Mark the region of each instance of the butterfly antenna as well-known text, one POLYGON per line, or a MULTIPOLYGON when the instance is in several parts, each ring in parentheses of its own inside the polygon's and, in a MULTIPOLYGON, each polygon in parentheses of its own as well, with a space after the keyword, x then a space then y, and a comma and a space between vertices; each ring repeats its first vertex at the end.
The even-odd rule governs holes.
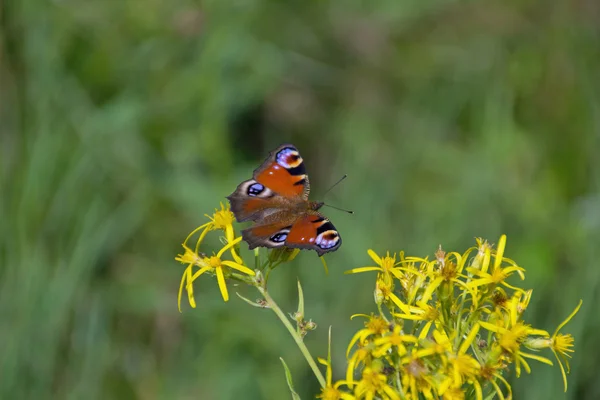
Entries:
POLYGON ((323 206, 325 206, 341 211, 351 214, 355 214, 353 213, 355 212, 350 210, 344 209, 327 204, 323 204, 323 206))
POLYGON ((336 186, 340 183, 345 179, 347 178, 347 174, 345 174, 335 183, 324 193, 323 198, 336 186))

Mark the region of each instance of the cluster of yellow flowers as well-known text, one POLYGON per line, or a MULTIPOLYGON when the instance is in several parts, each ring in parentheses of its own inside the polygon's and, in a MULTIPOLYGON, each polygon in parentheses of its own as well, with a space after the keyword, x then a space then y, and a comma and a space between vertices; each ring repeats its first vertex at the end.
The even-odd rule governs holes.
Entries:
MULTIPOLYGON (((523 316, 533 293, 505 282, 514 274, 524 280, 524 269, 504 255, 506 236, 501 237, 495 249, 486 241, 477 238, 477 245, 462 253, 446 252, 439 248, 433 259, 390 255, 381 256, 368 249, 368 253, 375 265, 352 269, 346 273, 376 272, 374 299, 379 312, 375 315, 354 315, 366 318, 364 327, 355 334, 347 348, 348 362, 345 379, 333 383, 331 357, 318 360, 327 367, 325 379, 302 342, 306 329, 317 327, 311 321, 304 321, 302 291, 299 284, 300 299, 299 310, 294 315, 296 330, 266 291, 266 281, 271 270, 276 266, 294 257, 298 251, 288 252, 272 251, 264 263, 260 263, 259 252, 255 251, 254 270, 248 268, 239 254, 238 247, 241 238, 236 236, 233 227, 233 214, 223 205, 208 222, 193 231, 183 244, 186 253, 175 258, 188 265, 183 275, 179 293, 179 303, 185 286, 190 304, 194 308, 193 283, 203 273, 213 274, 216 278, 224 300, 228 301, 227 280, 234 279, 256 287, 265 299, 255 303, 245 300, 255 306, 273 309, 293 336, 322 386, 319 398, 328 400, 351 399, 456 399, 512 396, 511 386, 504 377, 512 363, 518 378, 522 369, 530 373, 529 359, 552 365, 551 359, 532 353, 545 349, 553 351, 561 371, 566 392, 567 386, 568 358, 573 351, 574 337, 559 332, 579 310, 581 302, 552 335, 525 323, 523 316), (224 246, 216 255, 208 256, 198 251, 207 232, 221 229, 224 233, 224 246), (194 251, 187 246, 188 239, 201 230, 194 251), (228 251, 232 260, 222 259, 228 251)), ((292 389, 291 379, 287 373, 289 385, 292 389)))

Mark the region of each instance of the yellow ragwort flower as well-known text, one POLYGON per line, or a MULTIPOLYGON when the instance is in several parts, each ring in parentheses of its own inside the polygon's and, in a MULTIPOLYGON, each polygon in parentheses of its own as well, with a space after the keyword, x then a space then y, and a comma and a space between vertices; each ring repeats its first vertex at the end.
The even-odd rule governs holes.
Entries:
MULTIPOLYGON (((226 206, 220 203, 221 209, 216 209, 212 217, 206 213, 205 215, 210 221, 198 227, 192 231, 184 241, 184 245, 186 245, 190 238, 199 231, 202 231, 196 243, 194 251, 198 254, 199 247, 208 232, 215 230, 222 230, 225 234, 226 243, 231 243, 235 238, 233 223, 235 220, 234 214, 230 210, 230 206, 228 203, 226 206)), ((234 259, 239 264, 244 263, 235 250, 236 249, 232 246, 230 250, 234 259)))
POLYGON ((376 394, 379 398, 383 398, 393 400, 400 400, 400 396, 396 392, 387 382, 387 376, 379 371, 377 368, 366 367, 363 371, 361 380, 358 383, 354 391, 357 399, 367 399, 371 400, 375 398, 376 394))
POLYGON ((348 346, 346 355, 348 356, 350 351, 356 342, 362 343, 365 339, 373 335, 380 336, 390 331, 390 325, 388 321, 379 316, 360 314, 351 315, 351 319, 358 316, 365 317, 369 319, 365 322, 365 328, 358 331, 353 337, 350 342, 348 346))
POLYGON ((190 301, 190 306, 195 307, 195 302, 193 299, 193 283, 198 277, 206 272, 213 272, 217 277, 218 284, 224 301, 228 301, 229 297, 226 285, 224 269, 227 267, 234 269, 251 276, 255 275, 254 271, 239 263, 232 261, 221 259, 224 253, 242 240, 242 238, 238 237, 224 246, 217 254, 209 257, 201 253, 194 252, 184 244, 185 253, 176 257, 176 260, 188 264, 181 281, 178 298, 178 307, 181 312, 180 304, 181 296, 184 285, 185 285, 190 301), (191 271, 194 266, 201 268, 191 276, 191 271))
POLYGON ((498 345, 515 363, 515 371, 518 378, 520 375, 522 364, 528 374, 531 370, 525 358, 533 359, 549 365, 554 365, 549 359, 534 354, 526 353, 521 350, 521 345, 531 336, 542 336, 546 337, 550 335, 546 331, 532 328, 530 326, 520 322, 504 327, 486 322, 480 321, 479 324, 489 331, 496 333, 498 345))
POLYGON ((416 336, 403 334, 400 326, 396 325, 393 330, 393 331, 387 334, 380 338, 375 339, 374 343, 377 348, 373 355, 380 357, 384 356, 392 347, 396 347, 396 353, 401 357, 407 354, 407 350, 404 343, 418 343, 416 336))
POLYGON ((332 373, 331 350, 331 326, 329 332, 328 351, 328 355, 327 360, 323 360, 322 358, 318 358, 318 360, 321 364, 326 365, 326 387, 322 388, 320 394, 315 397, 325 400, 355 400, 354 396, 348 393, 343 392, 339 390, 339 387, 347 383, 344 381, 339 381, 334 384, 332 382, 332 373))
POLYGON ((486 272, 489 265, 489 259, 487 255, 489 250, 486 248, 484 257, 484 261, 487 257, 488 262, 484 262, 480 269, 473 267, 466 268, 475 276, 479 276, 479 279, 475 279, 467 284, 467 288, 471 289, 490 284, 500 284, 516 291, 524 291, 522 289, 512 286, 504 281, 515 272, 524 280, 524 269, 520 267, 512 260, 507 258, 503 258, 503 254, 506 242, 506 235, 502 235, 494 256, 495 260, 490 273, 486 272), (501 266, 503 261, 508 263, 509 265, 503 268, 501 266))
POLYGON ((567 382, 566 373, 570 372, 570 368, 568 360, 571 356, 569 353, 575 352, 573 349, 574 345, 574 337, 570 334, 562 334, 558 332, 578 313, 583 301, 581 300, 575 309, 557 328, 551 338, 551 348, 559 364, 563 378, 565 393, 567 390, 567 382), (566 367, 566 372, 561 361, 561 357, 566 367))
POLYGON ((386 280, 387 281, 391 282, 393 276, 400 280, 401 275, 397 267, 398 263, 396 261, 396 256, 394 253, 391 257, 388 251, 386 256, 381 257, 375 253, 372 249, 368 249, 368 254, 371 258, 378 266, 370 266, 355 268, 345 272, 345 274, 349 274, 365 272, 370 271, 378 271, 384 275, 386 280))
POLYGON ((432 347, 428 349, 415 350, 408 356, 401 359, 401 375, 402 385, 406 392, 410 393, 412 399, 418 399, 421 393, 424 398, 429 400, 434 398, 433 393, 435 386, 431 372, 427 366, 425 358, 436 353, 436 349, 432 347))
POLYGON ((435 340, 445 353, 444 358, 448 366, 448 376, 446 380, 442 382, 438 388, 439 394, 449 399, 460 398, 456 396, 461 392, 465 391, 460 389, 466 381, 474 387, 477 400, 482 400, 482 388, 478 380, 481 368, 480 363, 467 352, 475 338, 480 328, 479 324, 475 324, 465 339, 460 345, 457 351, 455 351, 452 342, 443 330, 434 330, 433 335, 435 340))
POLYGON ((582 304, 581 299, 579 303, 571 314, 558 326, 551 338, 535 338, 526 342, 525 345, 530 348, 537 350, 545 348, 550 348, 553 352, 560 367, 564 385, 564 391, 567 392, 567 379, 566 375, 570 372, 570 368, 568 360, 572 356, 568 353, 574 353, 574 339, 572 335, 559 333, 562 328, 576 315, 582 304), (566 367, 563 365, 563 361, 566 367))
POLYGON ((428 334, 432 324, 443 323, 443 317, 439 310, 439 306, 436 305, 435 307, 421 301, 419 301, 417 306, 409 306, 409 313, 391 313, 394 317, 406 320, 423 321, 427 321, 419 333, 418 339, 424 339, 428 334))
POLYGON ((372 340, 371 336, 381 337, 385 333, 390 332, 390 326, 389 322, 379 316, 361 314, 351 315, 351 319, 357 316, 365 317, 369 319, 365 322, 365 328, 358 331, 351 340, 347 348, 346 357, 348 357, 352 348, 358 343, 358 347, 348 361, 346 377, 347 384, 350 388, 354 384, 353 377, 354 370, 361 364, 368 366, 375 357, 373 354, 377 349, 368 343, 367 339, 372 340))
POLYGON ((374 294, 376 304, 381 305, 383 302, 390 301, 397 306, 404 312, 409 312, 409 306, 402 302, 399 297, 395 295, 393 291, 394 287, 393 282, 390 280, 385 279, 383 275, 379 274, 378 278, 376 281, 376 288, 374 294))

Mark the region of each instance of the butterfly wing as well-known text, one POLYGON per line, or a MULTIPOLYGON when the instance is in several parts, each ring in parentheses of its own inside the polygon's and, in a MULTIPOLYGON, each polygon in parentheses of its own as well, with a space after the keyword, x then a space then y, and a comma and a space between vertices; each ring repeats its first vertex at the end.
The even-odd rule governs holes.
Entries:
POLYGON ((253 179, 242 182, 228 198, 231 204, 232 211, 239 222, 250 220, 257 221, 263 220, 273 213, 308 200, 309 190, 309 181, 305 169, 302 157, 294 146, 289 144, 285 144, 272 151, 262 165, 254 171, 253 179))
POLYGON ((310 211, 297 219, 290 229, 286 237, 285 244, 288 247, 311 249, 315 250, 320 256, 328 252, 334 251, 341 246, 342 241, 339 233, 331 222, 323 215, 315 211, 310 211))
POLYGON ((293 198, 299 197, 306 201, 310 190, 308 177, 305 168, 303 160, 298 151, 292 144, 283 144, 269 154, 269 156, 261 166, 255 170, 253 176, 255 180, 281 196, 293 198))
POLYGON ((316 212, 308 212, 294 217, 283 212, 268 217, 275 222, 260 225, 256 225, 243 231, 242 232, 243 239, 249 243, 250 249, 260 246, 271 248, 284 246, 292 248, 314 249, 320 257, 325 253, 337 250, 341 245, 341 238, 338 232, 330 221, 322 215, 316 212))
POLYGON ((275 248, 284 246, 288 235, 295 221, 295 217, 292 215, 284 211, 278 211, 273 213, 266 218, 264 223, 258 223, 253 226, 242 231, 243 240, 249 244, 249 249, 253 249, 259 247, 275 248))

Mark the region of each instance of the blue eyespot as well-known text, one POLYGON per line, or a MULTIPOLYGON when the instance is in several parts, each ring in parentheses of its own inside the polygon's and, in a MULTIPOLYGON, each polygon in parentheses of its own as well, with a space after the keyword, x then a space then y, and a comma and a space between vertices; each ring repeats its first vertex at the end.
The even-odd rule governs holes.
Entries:
POLYGON ((280 243, 285 241, 288 235, 287 232, 279 232, 271 237, 270 239, 271 241, 276 243, 280 243))
POLYGON ((249 196, 256 196, 263 192, 265 189, 265 188, 262 184, 258 183, 254 183, 248 187, 247 192, 249 196))
POLYGON ((279 152, 276 157, 277 163, 287 169, 290 169, 296 167, 302 163, 302 159, 296 150, 292 148, 286 147, 279 152))
POLYGON ((326 250, 335 247, 339 245, 340 239, 339 234, 333 230, 329 230, 318 235, 315 244, 320 248, 326 250))

